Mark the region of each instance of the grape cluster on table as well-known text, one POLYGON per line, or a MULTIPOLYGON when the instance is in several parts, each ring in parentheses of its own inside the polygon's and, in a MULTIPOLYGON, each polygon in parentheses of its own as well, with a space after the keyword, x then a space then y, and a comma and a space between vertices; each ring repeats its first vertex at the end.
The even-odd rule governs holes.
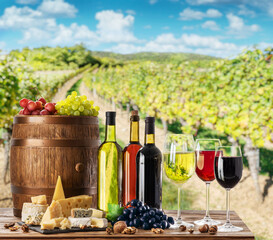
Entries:
POLYGON ((77 96, 77 92, 73 91, 70 96, 69 94, 66 99, 61 101, 57 102, 56 107, 57 110, 59 115, 80 116, 98 116, 100 108, 97 106, 93 106, 94 102, 95 101, 90 100, 89 101, 85 95, 79 96, 77 96))
POLYGON ((173 217, 168 217, 164 212, 160 210, 155 208, 151 208, 147 205, 140 201, 136 199, 135 199, 130 202, 126 204, 130 207, 123 209, 123 214, 118 217, 116 221, 125 221, 127 225, 128 226, 132 227, 141 228, 145 230, 149 230, 152 228, 160 228, 165 229, 169 228, 171 224, 174 224, 174 220, 173 217))

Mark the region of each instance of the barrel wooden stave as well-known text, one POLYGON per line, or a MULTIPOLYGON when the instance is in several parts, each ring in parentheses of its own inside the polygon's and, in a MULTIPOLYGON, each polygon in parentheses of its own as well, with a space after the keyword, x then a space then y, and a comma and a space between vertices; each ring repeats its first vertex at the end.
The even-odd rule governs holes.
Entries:
POLYGON ((26 116, 16 116, 14 120, 15 123, 13 129, 10 162, 11 182, 14 206, 14 212, 15 216, 20 216, 23 202, 30 202, 30 197, 41 194, 47 194, 49 203, 51 201, 58 175, 61 176, 66 197, 84 194, 93 195, 93 200, 92 207, 96 207, 97 203, 97 151, 100 143, 99 138, 99 132, 98 119, 95 117, 90 117, 83 119, 79 119, 81 124, 77 124, 78 119, 82 117, 69 119, 65 116, 63 125, 61 116, 41 116, 29 117, 30 123, 27 122, 26 116), (50 124, 50 119, 54 119, 53 124, 50 124), (35 117, 39 120, 35 124, 35 117), (43 124, 41 117, 45 119, 43 124), (78 170, 77 164, 81 166, 78 170), (55 143, 59 146, 54 147, 55 143), (58 122, 56 124, 56 117, 58 122))

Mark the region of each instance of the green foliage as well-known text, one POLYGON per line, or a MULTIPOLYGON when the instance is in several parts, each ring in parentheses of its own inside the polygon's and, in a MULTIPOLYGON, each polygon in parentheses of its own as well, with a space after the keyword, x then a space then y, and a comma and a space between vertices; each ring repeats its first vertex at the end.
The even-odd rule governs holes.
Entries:
POLYGON ((73 69, 77 69, 82 67, 88 64, 94 65, 95 64, 100 64, 100 62, 92 56, 91 51, 86 49, 81 43, 80 45, 76 45, 71 47, 43 47, 31 49, 27 48, 23 48, 22 51, 16 50, 11 51, 10 55, 20 59, 25 62, 29 65, 33 67, 34 70, 58 70, 73 69))
POLYGON ((82 79, 81 79, 75 83, 68 92, 67 91, 66 97, 71 94, 72 94, 73 91, 76 91, 78 95, 80 95, 79 90, 80 85, 82 81, 82 79))
POLYGON ((106 216, 106 218, 110 221, 116 221, 116 220, 119 216, 123 214, 123 210, 124 208, 119 206, 119 204, 109 204, 108 202, 108 212, 106 216))

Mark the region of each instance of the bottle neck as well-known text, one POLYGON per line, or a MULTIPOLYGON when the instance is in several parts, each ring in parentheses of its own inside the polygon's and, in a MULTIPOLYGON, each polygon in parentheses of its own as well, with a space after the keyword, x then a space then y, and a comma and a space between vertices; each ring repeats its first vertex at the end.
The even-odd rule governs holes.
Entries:
POLYGON ((130 124, 130 143, 139 143, 139 121, 131 121, 130 124))
POLYGON ((106 130, 105 141, 108 142, 116 142, 116 126, 114 125, 106 125, 106 130))
POLYGON ((144 143, 145 145, 150 144, 155 144, 155 128, 154 123, 146 123, 145 126, 145 136, 144 143))

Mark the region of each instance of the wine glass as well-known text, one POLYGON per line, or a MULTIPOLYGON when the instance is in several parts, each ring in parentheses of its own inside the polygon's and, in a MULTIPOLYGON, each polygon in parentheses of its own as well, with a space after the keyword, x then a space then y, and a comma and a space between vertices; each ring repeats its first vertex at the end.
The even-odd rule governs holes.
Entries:
POLYGON ((221 143, 219 139, 197 139, 196 142, 196 173, 199 178, 206 183, 206 213, 204 218, 200 220, 195 221, 194 223, 198 225, 202 225, 206 224, 211 225, 217 225, 221 223, 222 222, 214 220, 210 217, 209 212, 209 193, 210 183, 215 179, 214 168, 214 164, 215 154, 217 147, 221 146, 221 143))
POLYGON ((168 134, 165 141, 163 154, 164 156, 163 165, 164 163, 164 168, 167 178, 171 180, 174 183, 178 185, 178 205, 177 218, 174 225, 171 226, 171 228, 176 229, 181 225, 185 225, 187 227, 193 227, 193 224, 182 221, 180 205, 181 185, 187 181, 194 174, 195 168, 195 143, 192 135, 182 134, 168 134))
POLYGON ((239 146, 231 146, 225 147, 222 146, 218 147, 216 152, 214 166, 215 176, 217 181, 220 185, 226 189, 226 223, 223 225, 218 227, 218 232, 233 232, 242 231, 243 228, 232 225, 230 219, 230 189, 236 186, 240 180, 242 176, 243 166, 242 155, 241 150, 239 146))

